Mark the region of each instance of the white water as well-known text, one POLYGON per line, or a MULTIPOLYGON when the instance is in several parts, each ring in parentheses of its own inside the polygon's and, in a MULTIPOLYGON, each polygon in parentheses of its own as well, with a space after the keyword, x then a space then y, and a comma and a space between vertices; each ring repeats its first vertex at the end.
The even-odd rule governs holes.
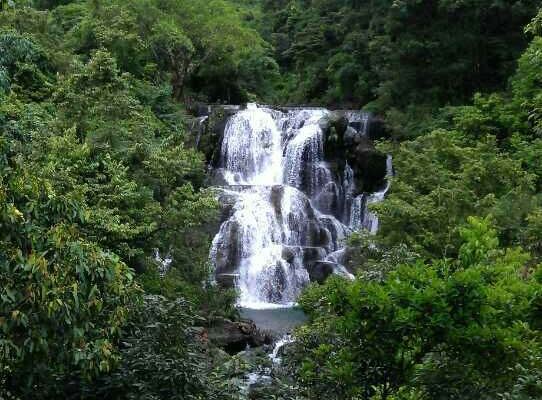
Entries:
MULTIPOLYGON (((318 121, 329 112, 323 109, 297 110, 281 112, 251 105, 246 110, 240 111, 230 118, 225 129, 221 151, 221 166, 224 179, 231 189, 226 192, 236 198, 230 218, 223 223, 213 242, 210 256, 219 271, 238 274, 239 306, 254 309, 288 307, 294 304, 300 292, 309 282, 309 271, 319 262, 334 266, 333 272, 348 277, 353 277, 340 263, 329 256, 344 248, 344 240, 350 231, 365 228, 374 233, 378 227, 378 217, 366 210, 367 204, 381 200, 388 189, 372 194, 365 202, 363 195, 353 198, 355 189, 353 171, 346 164, 343 177, 335 177, 324 158, 324 137, 318 121), (347 208, 349 216, 343 215, 347 208), (341 223, 346 217, 347 223, 341 223)), ((364 134, 367 127, 368 114, 353 112, 346 115, 361 127, 364 134)))
POLYGON ((280 184, 282 180, 281 134, 271 114, 265 110, 255 107, 249 107, 248 109, 237 113, 228 121, 224 135, 221 154, 226 173, 225 177, 228 184, 265 185, 280 184))
POLYGON ((269 356, 273 363, 276 364, 280 364, 282 360, 282 359, 279 355, 280 352, 282 348, 286 345, 294 342, 294 338, 290 335, 286 335, 276 342, 272 352, 269 356))

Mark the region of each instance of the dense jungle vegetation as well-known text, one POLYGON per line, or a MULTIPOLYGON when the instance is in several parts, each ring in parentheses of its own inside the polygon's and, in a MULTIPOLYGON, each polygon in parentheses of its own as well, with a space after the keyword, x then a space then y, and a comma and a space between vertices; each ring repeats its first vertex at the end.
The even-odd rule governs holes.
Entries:
POLYGON ((536 0, 14 0, 0 0, 0 399, 238 399, 231 368, 202 338, 202 329, 220 317, 235 318, 235 294, 212 284, 207 252, 218 214, 214 193, 205 187, 205 157, 188 144, 189 109, 198 102, 240 102, 299 103, 370 109, 384 118, 388 135, 377 146, 393 156, 396 174, 387 200, 375 206, 382 224, 377 236, 355 233, 349 240, 354 251, 358 279, 350 283, 338 277, 309 287, 299 301, 310 321, 299 329, 284 361, 282 381, 265 399, 496 399, 517 400, 542 398, 542 12, 536 0), (167 272, 159 258, 172 258, 167 272))

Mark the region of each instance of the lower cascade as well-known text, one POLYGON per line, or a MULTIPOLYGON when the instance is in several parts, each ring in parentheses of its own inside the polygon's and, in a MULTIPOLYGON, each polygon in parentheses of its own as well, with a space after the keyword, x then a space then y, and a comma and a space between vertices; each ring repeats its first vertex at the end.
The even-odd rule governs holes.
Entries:
POLYGON ((378 217, 368 210, 368 205, 383 199, 390 185, 384 177, 392 173, 391 158, 384 159, 384 170, 377 191, 370 193, 362 191, 352 164, 363 164, 363 152, 357 154, 356 158, 334 155, 330 148, 339 146, 360 148, 366 139, 369 114, 361 112, 342 112, 338 120, 337 114, 322 108, 277 110, 256 105, 248 105, 246 109, 238 111, 227 122, 222 139, 219 162, 214 172, 220 181, 219 200, 229 208, 219 231, 213 241, 210 255, 217 279, 230 278, 239 290, 239 307, 255 309, 286 307, 293 305, 301 291, 311 280, 321 281, 331 273, 352 277, 344 265, 345 239, 352 231, 365 229, 374 234, 378 228, 378 217))

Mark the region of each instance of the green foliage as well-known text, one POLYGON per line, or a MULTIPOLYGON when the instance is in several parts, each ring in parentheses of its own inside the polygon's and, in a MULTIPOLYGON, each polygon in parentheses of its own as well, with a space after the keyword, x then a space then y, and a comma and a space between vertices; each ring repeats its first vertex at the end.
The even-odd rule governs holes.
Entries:
POLYGON ((349 267, 357 273, 358 279, 382 281, 388 274, 396 269, 397 265, 404 263, 414 263, 420 256, 409 248, 406 244, 400 243, 389 248, 383 247, 378 238, 367 232, 362 231, 352 233, 348 240, 350 264, 349 267))
POLYGON ((33 99, 38 99, 46 94, 49 90, 49 80, 47 76, 48 64, 44 50, 30 39, 28 35, 19 34, 18 32, 6 30, 7 31, 0 31, 0 48, 3 52, 0 56, 0 93, 6 94, 11 90, 20 92, 24 90, 33 99))
MULTIPOLYGON (((384 112, 394 109, 404 113, 411 105, 436 107, 448 104, 458 104, 469 99, 474 92, 502 88, 515 66, 515 61, 527 43, 521 28, 537 13, 539 3, 535 1, 502 1, 487 0, 475 2, 449 1, 390 0, 369 2, 332 0, 311 1, 301 0, 264 0, 262 4, 269 21, 261 30, 275 47, 277 59, 282 69, 296 75, 298 82, 293 91, 285 94, 289 100, 361 106, 369 103, 368 107, 384 112)), ((534 22, 530 31, 536 30, 534 22)))
MULTIPOLYGON (((43 12, 21 3, 0 12, 0 306, 0 398, 92 398, 109 393, 110 398, 153 398, 226 398, 229 389, 215 383, 203 345, 193 333, 195 324, 204 325, 204 320, 196 316, 234 315, 233 295, 209 283, 208 251, 217 216, 215 194, 203 188, 205 168, 203 155, 185 146, 185 120, 181 93, 195 89, 191 82, 209 57, 240 75, 247 51, 253 49, 264 57, 266 46, 256 33, 242 24, 235 10, 222 1, 215 2, 224 12, 210 15, 201 2, 113 1, 43 2, 36 4, 43 12), (198 310, 184 302, 152 297, 140 307, 138 281, 150 292, 172 298, 187 298, 198 310), (230 26, 226 36, 216 28, 223 23, 230 26), (167 269, 156 256, 173 259, 167 269), (181 79, 174 74, 187 74, 181 79)), ((243 95, 247 95, 240 81, 226 83, 243 95)), ((249 73, 257 73, 261 64, 255 59, 249 73)))
MULTIPOLYGON (((432 132, 400 144, 382 144, 381 149, 393 154, 395 168, 398 172, 393 184, 391 194, 384 203, 375 207, 381 214, 382 225, 381 242, 390 247, 404 242, 425 257, 455 256, 459 250, 459 227, 465 222, 468 215, 493 215, 499 236, 504 245, 519 244, 539 255, 538 225, 539 193, 542 186, 542 165, 540 160, 541 140, 538 133, 538 100, 542 93, 540 86, 539 36, 535 36, 520 60, 517 71, 511 79, 511 90, 506 93, 486 96, 476 95, 472 105, 445 108, 439 117, 420 126, 432 132)), ((533 34, 537 31, 529 28, 533 34)), ((535 26, 536 20, 530 25, 535 26)))
MULTIPOLYGON (((68 42, 75 51, 89 54, 94 50, 105 48, 114 56, 122 70, 127 71, 139 78, 170 81, 174 98, 181 99, 194 97, 212 101, 240 102, 248 99, 250 92, 261 97, 272 96, 274 88, 268 84, 261 87, 245 82, 249 72, 256 72, 262 82, 272 82, 278 73, 278 68, 269 57, 269 48, 256 31, 245 25, 236 9, 225 0, 204 1, 200 0, 131 1, 129 5, 123 1, 112 0, 98 2, 94 5, 88 2, 80 19, 72 26, 67 26, 68 42)), ((59 14, 65 13, 78 6, 71 6, 57 8, 59 14)))
POLYGON ((335 277, 322 286, 312 286, 300 301, 312 320, 298 332, 290 363, 284 366, 300 380, 285 379, 273 398, 408 399, 536 398, 540 393, 541 269, 536 266, 542 256, 542 168, 541 13, 522 31, 539 6, 537 1, 388 1, 289 0, 256 2, 219 0, 43 0, 0 3, 0 386, 0 398, 146 398, 231 399, 227 373, 215 367, 202 330, 195 327, 218 315, 234 317, 234 292, 225 292, 209 282, 208 247, 217 222, 215 194, 204 189, 204 156, 186 146, 184 106, 179 101, 296 101, 361 106, 384 113, 394 139, 410 138, 402 143, 381 143, 380 148, 393 155, 396 172, 389 198, 373 208, 380 216, 382 230, 377 237, 354 236, 350 239, 359 280, 349 283, 335 277), (524 47, 507 91, 494 94, 473 94, 503 89, 524 47), (136 281, 151 295, 141 299, 136 281), (458 107, 474 95, 472 103, 458 107))
MULTIPOLYGON (((217 376, 212 370, 212 364, 206 351, 206 345, 202 330, 194 328, 194 325, 203 323, 198 321, 191 306, 181 299, 171 301, 159 296, 146 296, 141 306, 133 313, 123 335, 120 352, 121 360, 120 366, 111 374, 104 376, 91 387, 82 389, 84 397, 91 399, 114 399, 118 398, 133 399, 233 399, 226 382, 219 382, 217 376)), ((77 390, 77 382, 73 382, 73 389, 77 390)))
POLYGON ((85 218, 85 209, 73 198, 56 192, 50 182, 39 177, 22 160, 7 137, 3 135, 0 145, 2 168, 0 179, 1 228, 0 255, 0 328, 2 332, 0 343, 0 372, 7 374, 6 387, 26 397, 35 390, 42 390, 45 396, 49 388, 49 380, 56 376, 60 378, 76 371, 83 377, 88 378, 110 370, 119 358, 114 346, 126 319, 127 307, 131 304, 135 291, 132 272, 116 255, 85 239, 77 229, 77 223, 85 218))
POLYGON ((459 248, 459 228, 469 215, 493 215, 502 240, 507 244, 518 242, 527 215, 538 204, 532 187, 537 176, 523 169, 521 161, 505 153, 500 152, 495 137, 488 136, 479 141, 473 142, 457 131, 439 130, 397 146, 382 146, 392 153, 397 176, 394 178, 390 195, 383 203, 373 207, 381 214, 382 228, 380 233, 385 244, 391 246, 403 243, 427 257, 455 256, 459 248))
POLYGON ((499 395, 499 398, 505 400, 524 400, 540 398, 542 395, 542 377, 540 373, 541 360, 539 355, 534 352, 532 352, 530 357, 524 365, 519 364, 515 368, 515 373, 518 374, 517 382, 513 386, 510 391, 507 391, 499 395))
POLYGON ((350 239, 353 266, 358 274, 358 281, 349 284, 336 278, 321 286, 311 287, 299 301, 311 317, 311 324, 297 331, 298 340, 289 372, 298 375, 306 397, 451 399, 494 398, 516 399, 540 397, 539 359, 540 355, 540 277, 541 234, 540 197, 541 179, 539 117, 541 86, 539 16, 526 29, 534 37, 520 60, 508 92, 488 95, 475 95, 471 105, 444 108, 438 115, 430 114, 420 118, 418 105, 408 110, 409 114, 391 109, 392 124, 397 124, 396 138, 403 136, 405 126, 417 119, 415 138, 399 143, 379 143, 380 149, 393 155, 395 172, 390 193, 384 202, 371 206, 380 215, 381 229, 376 238, 357 234, 350 239), (522 245, 525 250, 501 247, 522 245))
POLYGON ((304 385, 309 398, 324 397, 335 399, 348 398, 415 398, 448 399, 494 398, 498 392, 509 387, 519 375, 515 372, 503 374, 503 370, 528 361, 528 354, 537 336, 530 318, 540 287, 536 279, 520 274, 530 256, 518 249, 499 249, 495 231, 486 220, 471 218, 461 232, 463 242, 458 259, 437 260, 429 264, 420 261, 410 264, 400 264, 382 280, 346 282, 339 278, 330 279, 324 286, 314 286, 302 296, 300 303, 311 318, 311 323, 298 331, 294 357, 299 360, 294 369, 304 385), (418 397, 406 396, 418 392, 418 397))

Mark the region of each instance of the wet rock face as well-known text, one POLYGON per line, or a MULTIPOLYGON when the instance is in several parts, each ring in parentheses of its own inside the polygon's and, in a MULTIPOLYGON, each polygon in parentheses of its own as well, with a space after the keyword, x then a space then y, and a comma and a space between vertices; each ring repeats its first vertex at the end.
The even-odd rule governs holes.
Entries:
MULTIPOLYGON (((359 192, 365 192, 372 191, 381 186, 386 173, 386 156, 375 149, 372 140, 387 137, 383 119, 371 116, 365 121, 354 119, 349 122, 346 111, 333 111, 324 116, 318 123, 324 135, 324 149, 326 161, 330 163, 336 174, 340 174, 344 161, 347 160, 354 171, 359 192)), ((220 171, 220 151, 225 127, 230 117, 239 111, 241 107, 228 105, 213 105, 197 104, 192 111, 199 119, 190 126, 190 143, 195 142, 197 148, 204 153, 209 165, 220 171)), ((302 154, 306 167, 302 170, 300 189, 306 191, 313 184, 310 180, 310 170, 315 167, 309 158, 308 154, 302 154)), ((212 173, 209 180, 209 185, 220 185, 224 182, 220 174, 212 173)), ((326 201, 332 202, 333 193, 329 193, 326 201)))
POLYGON ((335 263, 324 261, 315 261, 317 262, 310 263, 308 267, 309 276, 312 282, 323 283, 329 276, 333 274, 334 269, 337 264, 335 263))
POLYGON ((358 141, 345 149, 346 159, 353 170, 355 174, 357 187, 363 192, 372 192, 378 189, 383 183, 386 176, 387 168, 386 162, 387 156, 375 149, 374 145, 370 139, 366 137, 361 137, 358 141))
POLYGON ((371 192, 377 189, 382 185, 386 175, 386 155, 375 149, 370 133, 372 128, 375 137, 381 137, 383 130, 380 122, 371 122, 374 118, 369 118, 364 122, 355 120, 349 123, 345 115, 339 112, 332 112, 318 122, 324 133, 324 148, 326 161, 340 165, 346 160, 352 169, 356 178, 357 195, 363 192, 371 192))
POLYGON ((222 224, 212 244, 210 257, 215 269, 216 280, 221 286, 238 288, 240 306, 261 307, 270 304, 290 305, 295 302, 303 288, 311 281, 322 282, 332 273, 351 278, 342 253, 340 257, 338 252, 345 249, 345 240, 352 231, 364 228, 371 231, 378 229, 378 217, 368 214, 367 204, 383 199, 388 186, 383 186, 388 167, 386 156, 377 151, 369 135, 372 126, 369 114, 355 111, 334 112, 319 108, 301 108, 281 110, 249 104, 246 109, 215 108, 210 112, 205 123, 208 137, 216 139, 200 142, 209 146, 206 152, 212 172, 209 182, 218 187, 222 224))
POLYGON ((224 191, 219 193, 218 200, 220 207, 220 223, 221 223, 229 219, 233 213, 235 204, 237 200, 238 196, 234 193, 224 191))
POLYGON ((240 106, 220 105, 212 105, 198 104, 193 107, 192 112, 197 118, 189 127, 189 131, 190 143, 194 143, 196 148, 205 154, 206 159, 209 165, 219 167, 220 150, 224 130, 228 120, 234 114, 239 111, 240 106))
POLYGON ((319 194, 315 197, 314 202, 319 210, 327 214, 334 215, 341 215, 343 211, 342 208, 342 202, 341 193, 340 189, 335 182, 328 182, 323 188, 319 194))
POLYGON ((386 128, 384 119, 380 117, 374 116, 369 119, 369 124, 367 128, 367 134, 370 139, 374 140, 386 138, 390 137, 389 133, 386 128))
POLYGON ((344 136, 344 134, 349 124, 348 118, 341 112, 330 112, 319 121, 319 124, 324 133, 330 141, 337 140, 344 136))
POLYGON ((215 275, 215 277, 217 284, 223 288, 234 288, 237 280, 238 280, 239 276, 239 274, 233 273, 219 273, 215 275))
POLYGON ((215 256, 215 274, 233 274, 237 266, 241 259, 242 251, 240 243, 238 242, 240 225, 236 220, 229 220, 220 228, 223 233, 220 237, 221 239, 215 248, 217 248, 215 256))
POLYGON ((344 136, 349 126, 347 117, 342 112, 331 112, 320 120, 319 123, 321 129, 324 135, 324 148, 326 160, 330 161, 341 157, 344 153, 344 136))

